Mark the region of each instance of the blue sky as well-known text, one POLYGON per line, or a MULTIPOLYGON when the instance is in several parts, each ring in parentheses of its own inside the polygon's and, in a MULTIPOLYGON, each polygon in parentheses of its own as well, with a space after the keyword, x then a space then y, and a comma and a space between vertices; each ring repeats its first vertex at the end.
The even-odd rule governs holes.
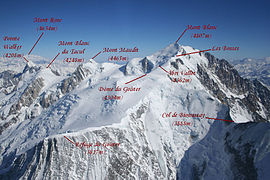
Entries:
MULTIPOLYGON (((198 0, 174 1, 158 1, 143 0, 145 1, 111 0, 95 1, 73 0, 21 1, 16 0, 12 1, 1 1, 0 6, 0 18, 1 22, 0 35, 1 33, 0 48, 1 54, 3 54, 4 36, 21 36, 22 53, 27 54, 34 44, 42 32, 36 30, 37 26, 43 23, 33 23, 33 18, 37 17, 44 18, 62 18, 63 22, 57 25, 58 29, 56 32, 48 32, 47 30, 31 54, 39 55, 51 59, 65 48, 57 46, 58 41, 71 41, 80 40, 89 41, 90 45, 86 47, 85 55, 81 56, 88 60, 104 48, 129 48, 138 47, 139 53, 118 54, 129 58, 150 55, 159 50, 176 41, 176 40, 185 29, 187 25, 205 25, 209 24, 217 27, 217 30, 205 31, 213 36, 211 39, 197 39, 191 38, 191 33, 199 33, 203 31, 188 30, 178 43, 188 45, 202 50, 211 48, 214 46, 239 46, 240 50, 236 52, 214 52, 213 54, 219 58, 232 59, 241 59, 246 57, 257 58, 262 58, 270 55, 270 1, 234 1, 230 0, 222 1, 207 0, 205 1, 198 0)), ((95 60, 99 62, 107 60, 108 56, 117 54, 104 53, 98 56, 95 60)), ((60 55, 59 59, 65 57, 60 55)), ((70 50, 71 47, 64 47, 70 50)), ((54 25, 48 23, 45 25, 54 25)))

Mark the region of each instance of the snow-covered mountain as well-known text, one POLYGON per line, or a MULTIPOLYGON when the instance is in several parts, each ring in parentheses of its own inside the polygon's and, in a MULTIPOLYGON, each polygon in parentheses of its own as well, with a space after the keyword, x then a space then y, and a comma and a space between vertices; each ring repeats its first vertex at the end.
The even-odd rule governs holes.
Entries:
POLYGON ((0 76, 1 89, 0 100, 0 140, 1 144, 0 179, 177 179, 224 179, 252 177, 266 179, 269 167, 266 162, 269 158, 269 147, 270 91, 258 81, 252 81, 241 78, 236 70, 227 61, 218 59, 208 53, 201 53, 177 57, 177 55, 198 51, 190 47, 172 44, 162 50, 150 56, 143 58, 136 58, 123 65, 108 63, 99 64, 92 60, 77 67, 70 73, 72 67, 67 67, 63 70, 60 65, 49 68, 44 65, 30 62, 17 72, 10 69, 1 71, 0 76), (210 118, 229 120, 234 122, 217 121, 210 118), (170 75, 163 70, 170 72, 178 72, 178 75, 170 75), (180 125, 179 121, 191 123, 188 125, 180 125), (181 113, 187 115, 196 117, 180 117, 181 113), (178 117, 171 117, 176 113, 178 117), (142 78, 131 81, 142 76, 142 78))
POLYGON ((239 73, 242 77, 254 80, 254 79, 258 79, 259 80, 269 87, 270 87, 270 57, 267 57, 263 59, 255 59, 247 58, 240 60, 229 61, 234 65, 235 68, 239 73))

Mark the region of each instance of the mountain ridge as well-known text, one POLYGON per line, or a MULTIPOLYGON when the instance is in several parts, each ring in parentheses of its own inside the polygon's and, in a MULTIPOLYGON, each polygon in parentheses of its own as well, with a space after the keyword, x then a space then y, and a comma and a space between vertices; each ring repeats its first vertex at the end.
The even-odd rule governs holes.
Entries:
POLYGON ((0 137, 1 145, 0 178, 32 178, 51 179, 60 176, 64 178, 91 178, 99 177, 103 179, 138 178, 146 179, 161 178, 174 179, 180 174, 177 168, 186 152, 191 146, 200 142, 208 133, 213 124, 219 124, 222 128, 233 127, 235 123, 229 123, 197 118, 189 118, 185 120, 192 122, 192 126, 173 127, 173 118, 162 118, 161 113, 166 112, 173 112, 204 113, 210 117, 222 119, 231 119, 237 123, 243 124, 250 121, 269 121, 268 98, 269 91, 258 82, 259 89, 251 81, 243 79, 226 61, 218 59, 207 53, 200 53, 176 58, 176 54, 184 54, 195 51, 193 48, 176 44, 172 44, 153 55, 142 58, 136 58, 122 66, 109 63, 99 64, 92 60, 87 63, 78 66, 72 74, 57 74, 49 68, 37 67, 33 64, 25 68, 17 82, 12 83, 14 91, 6 95, 0 94, 5 99, 1 101, 1 127, 5 127, 0 137), (98 156, 90 156, 66 140, 64 136, 68 137, 74 142, 120 142, 120 147, 110 149, 106 154, 98 156), (190 70, 195 72, 190 82, 181 84, 172 82, 168 76, 159 66, 180 72, 190 70), (102 92, 97 89, 104 87, 128 87, 133 86, 141 89, 140 93, 102 92), (120 101, 116 100, 105 101, 102 97, 106 95, 118 95, 123 97, 120 101), (127 85, 125 83, 146 73, 146 76, 127 85), (8 125, 3 125, 3 120, 12 122, 8 125), (9 108, 13 107, 11 115, 9 108), (12 117, 18 119, 12 121, 12 117))

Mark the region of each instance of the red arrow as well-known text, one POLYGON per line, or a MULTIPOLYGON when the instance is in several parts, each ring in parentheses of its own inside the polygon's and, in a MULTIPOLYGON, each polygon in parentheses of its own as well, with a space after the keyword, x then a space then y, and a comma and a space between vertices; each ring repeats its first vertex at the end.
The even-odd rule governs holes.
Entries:
POLYGON ((30 54, 38 42, 41 38, 43 36, 44 32, 43 32, 37 41, 32 48, 28 54, 29 56, 30 54))
POLYGON ((175 43, 177 43, 183 35, 187 30, 186 28, 185 30, 176 41, 175 43))
POLYGON ((73 144, 74 144, 74 142, 70 140, 70 139, 65 136, 64 135, 65 138, 73 144))
POLYGON ((207 119, 219 120, 224 121, 233 122, 235 121, 222 119, 213 118, 205 117, 207 119))
POLYGON ((52 61, 47 67, 48 68, 59 55, 61 53, 58 53, 54 59, 52 61))
POLYGON ((169 72, 167 71, 159 65, 159 67, 165 71, 165 72, 169 74, 169 72))
POLYGON ((141 76, 126 83, 124 84, 127 84, 139 79, 147 75, 148 74, 145 74, 141 76))
POLYGON ((24 60, 28 62, 26 63, 30 62, 24 57, 23 58, 24 60))
POLYGON ((93 59, 98 56, 101 52, 101 50, 99 53, 92 58, 93 59))
POLYGON ((179 56, 185 56, 186 55, 198 53, 207 51, 211 51, 211 49, 206 49, 208 50, 204 50, 195 52, 189 53, 179 55, 175 55, 178 57, 179 56))

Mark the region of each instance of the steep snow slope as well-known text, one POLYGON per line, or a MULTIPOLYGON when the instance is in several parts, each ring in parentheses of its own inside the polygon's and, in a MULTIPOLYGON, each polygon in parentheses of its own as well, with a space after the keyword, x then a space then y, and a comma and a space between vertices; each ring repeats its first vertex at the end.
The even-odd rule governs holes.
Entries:
POLYGON ((8 93, 1 94, 4 98, 1 102, 1 140, 0 178, 25 178, 52 179, 56 178, 67 179, 175 179, 177 173, 176 168, 181 161, 189 147, 198 142, 205 137, 214 121, 203 118, 162 118, 163 112, 191 113, 206 114, 207 117, 223 119, 231 119, 237 122, 269 120, 269 113, 267 109, 268 100, 263 98, 269 94, 267 90, 259 92, 255 89, 250 94, 247 90, 237 91, 238 86, 253 89, 253 84, 242 80, 237 74, 230 74, 230 66, 226 65, 210 56, 201 53, 179 57, 175 55, 198 51, 190 47, 173 44, 151 56, 131 60, 127 65, 123 66, 107 63, 99 64, 93 61, 78 66, 72 74, 60 73, 32 64, 27 65, 21 73, 17 74, 19 80, 12 84, 13 89, 8 93), (74 142, 82 142, 93 143, 100 142, 121 143, 116 147, 102 148, 104 155, 93 155, 85 154, 87 148, 80 149, 70 142, 64 136, 68 137, 74 142), (180 72, 192 71, 196 74, 188 76, 191 82, 185 83, 172 82, 172 78, 161 69, 159 65, 168 71, 172 70, 180 72), (115 88, 118 86, 140 88, 139 92, 128 92, 118 91, 109 92, 99 91, 100 87, 115 88), (190 122, 191 126, 174 126, 174 121, 185 121, 190 122), (122 96, 121 100, 104 100, 104 96, 115 95, 122 96), (223 76, 230 76, 232 83, 226 84, 223 77, 219 73, 223 67, 223 76), (249 95, 256 99, 251 106, 245 99, 249 95), (142 78, 127 84, 126 83, 144 74, 148 74, 142 78), (213 63, 221 68, 213 67, 213 63))

